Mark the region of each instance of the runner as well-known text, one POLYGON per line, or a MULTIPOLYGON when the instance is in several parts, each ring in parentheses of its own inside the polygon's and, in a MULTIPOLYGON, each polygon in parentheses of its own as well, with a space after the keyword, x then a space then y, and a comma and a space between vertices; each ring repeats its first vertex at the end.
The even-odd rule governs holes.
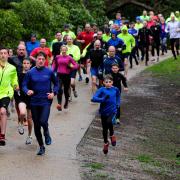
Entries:
POLYGON ((30 58, 33 62, 34 64, 36 61, 36 55, 39 54, 37 53, 41 51, 45 53, 46 55, 46 59, 45 66, 48 67, 49 65, 50 64, 51 64, 53 59, 52 52, 51 53, 50 48, 46 47, 46 39, 42 38, 40 41, 40 47, 35 48, 31 53, 30 56, 30 58))
MULTIPOLYGON (((122 51, 122 60, 124 63, 124 70, 125 70, 124 74, 127 79, 128 71, 128 59, 131 52, 131 49, 135 47, 135 39, 132 35, 128 33, 128 29, 126 25, 123 25, 121 29, 122 33, 118 35, 119 38, 123 40, 126 46, 127 47, 123 50, 122 51)), ((132 67, 132 64, 131 65, 132 67)))
POLYGON ((31 137, 32 129, 32 119, 30 107, 30 98, 23 92, 22 87, 22 83, 25 76, 28 71, 30 70, 31 66, 30 59, 26 58, 23 61, 23 68, 22 73, 19 73, 18 76, 19 87, 20 89, 19 91, 15 91, 14 94, 15 101, 18 108, 19 116, 19 124, 18 131, 20 135, 23 135, 24 133, 24 120, 27 119, 28 131, 28 135, 26 140, 26 144, 31 144, 32 142, 32 135, 31 137))
MULTIPOLYGON (((122 83, 124 87, 124 91, 127 92, 128 92, 128 88, 127 84, 126 80, 127 81, 125 77, 123 77, 125 76, 121 74, 119 70, 119 65, 117 64, 113 64, 112 67, 112 72, 111 74, 113 78, 113 86, 118 88, 120 93, 120 98, 121 96, 121 83, 122 83)), ((116 122, 118 125, 120 122, 120 111, 121 113, 120 107, 117 107, 116 122)))
POLYGON ((114 134, 113 123, 113 119, 114 119, 117 112, 117 107, 121 106, 120 105, 120 93, 118 89, 119 88, 113 87, 113 79, 111 75, 106 75, 104 78, 104 86, 106 87, 101 87, 101 88, 97 90, 91 101, 100 103, 100 107, 101 121, 103 130, 104 146, 103 150, 104 154, 107 154, 108 152, 109 143, 108 138, 108 130, 110 133, 110 137, 112 146, 116 146, 116 138, 114 134))
POLYGON ((37 153, 37 155, 42 155, 45 153, 45 149, 43 140, 41 132, 41 127, 42 127, 44 131, 45 141, 46 145, 50 145, 52 142, 52 140, 50 136, 48 125, 48 121, 50 112, 50 108, 52 103, 53 97, 57 94, 58 90, 58 83, 56 78, 54 74, 49 68, 45 67, 46 58, 47 58, 45 53, 40 51, 36 55, 36 66, 29 71, 27 72, 22 85, 23 86, 23 90, 27 95, 31 97, 30 104, 32 114, 32 118, 34 123, 34 127, 35 135, 37 139, 39 145, 39 149, 37 153), (52 90, 52 82, 54 86, 52 90))
POLYGON ((173 15, 171 15, 171 20, 172 21, 168 22, 166 29, 166 32, 169 32, 170 37, 170 41, 172 53, 174 57, 174 59, 177 59, 177 57, 179 54, 179 47, 180 31, 180 22, 175 20, 175 16, 173 15), (175 50, 175 46, 176 48, 176 53, 175 50))
POLYGON ((57 96, 58 103, 57 108, 60 111, 62 111, 62 104, 63 86, 64 88, 64 92, 65 98, 64 109, 66 109, 68 108, 69 92, 71 77, 70 78, 70 73, 74 70, 78 69, 78 65, 71 56, 67 55, 68 48, 66 48, 68 47, 64 45, 62 46, 61 47, 61 54, 57 56, 56 57, 52 65, 52 68, 54 72, 57 72, 57 74, 59 81, 60 88, 59 89, 57 96))
POLYGON ((151 31, 147 28, 147 21, 144 21, 143 24, 143 28, 139 29, 138 36, 139 44, 139 48, 140 48, 142 53, 142 57, 141 59, 143 62, 144 58, 144 54, 146 57, 145 63, 146 67, 148 65, 149 57, 149 47, 150 43, 149 36, 151 35, 151 31))
POLYGON ((0 146, 4 146, 6 144, 5 139, 6 130, 7 120, 7 109, 10 102, 10 100, 13 96, 13 91, 19 89, 18 85, 16 68, 12 65, 8 63, 8 50, 5 48, 1 48, 0 51, 0 146))
POLYGON ((101 49, 101 44, 100 40, 96 40, 94 44, 94 48, 89 51, 88 56, 89 59, 91 64, 91 68, 90 72, 91 71, 92 87, 92 93, 94 94, 96 92, 97 88, 97 83, 98 77, 99 79, 99 85, 102 86, 102 77, 99 77, 99 74, 98 75, 99 68, 103 63, 103 59, 106 53, 105 50, 101 49))
POLYGON ((76 36, 74 32, 70 30, 70 25, 66 24, 64 26, 64 31, 62 33, 62 37, 64 37, 66 35, 70 36, 73 40, 73 42, 76 38, 76 36))
MULTIPOLYGON (((78 63, 79 63, 80 57, 80 51, 79 47, 73 44, 73 40, 71 36, 68 36, 67 39, 67 47, 68 49, 67 54, 72 56, 73 59, 78 63)), ((72 71, 70 75, 71 77, 71 87, 70 89, 72 88, 75 99, 78 95, 75 87, 75 81, 77 70, 78 69, 76 69, 72 71)), ((70 95, 71 95, 71 91, 70 90, 70 95)))

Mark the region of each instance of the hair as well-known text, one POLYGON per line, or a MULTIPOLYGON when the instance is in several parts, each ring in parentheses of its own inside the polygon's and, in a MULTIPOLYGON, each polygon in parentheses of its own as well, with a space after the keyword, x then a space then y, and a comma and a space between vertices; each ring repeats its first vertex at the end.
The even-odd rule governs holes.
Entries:
POLYGON ((37 58, 39 56, 43 56, 46 60, 47 56, 43 51, 39 51, 36 55, 35 57, 37 58))
POLYGON ((1 46, 0 45, 0 50, 7 50, 8 53, 8 48, 1 46))
POLYGON ((31 59, 29 57, 25 57, 24 56, 23 61, 25 60, 30 62, 31 64, 31 59))
POLYGON ((113 63, 111 67, 115 66, 119 68, 119 65, 117 63, 113 63))
POLYGON ((113 77, 109 74, 108 74, 104 76, 103 80, 106 81, 104 80, 109 80, 113 81, 113 77))

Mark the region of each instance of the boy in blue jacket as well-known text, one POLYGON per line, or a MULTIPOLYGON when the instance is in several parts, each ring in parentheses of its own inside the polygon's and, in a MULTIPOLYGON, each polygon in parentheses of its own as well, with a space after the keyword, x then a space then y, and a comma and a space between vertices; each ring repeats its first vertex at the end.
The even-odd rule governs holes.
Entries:
POLYGON ((109 143, 108 138, 108 129, 110 133, 110 138, 112 146, 116 146, 116 138, 114 134, 113 125, 113 123, 112 122, 116 115, 117 111, 117 107, 121 106, 120 105, 120 94, 119 89, 113 86, 113 79, 111 75, 106 75, 103 82, 105 87, 101 87, 101 88, 97 90, 91 101, 100 103, 100 110, 102 126, 103 130, 104 146, 103 150, 104 154, 107 154, 108 152, 109 143))

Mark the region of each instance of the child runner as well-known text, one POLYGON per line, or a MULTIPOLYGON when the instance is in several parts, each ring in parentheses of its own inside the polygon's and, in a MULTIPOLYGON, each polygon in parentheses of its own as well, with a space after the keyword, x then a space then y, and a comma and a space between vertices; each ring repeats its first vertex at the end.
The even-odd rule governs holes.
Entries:
MULTIPOLYGON (((111 74, 113 78, 113 86, 118 88, 120 92, 120 97, 121 95, 121 83, 122 83, 124 87, 124 91, 126 92, 128 91, 127 82, 125 76, 120 73, 119 71, 120 69, 118 64, 113 64, 112 67, 112 72, 111 74)), ((120 107, 117 107, 116 122, 118 124, 120 123, 119 118, 120 120, 120 107)))
POLYGON ((120 105, 120 93, 118 88, 114 87, 113 86, 113 79, 111 75, 106 75, 103 82, 105 87, 101 87, 101 88, 97 90, 91 101, 100 103, 100 110, 102 126, 103 130, 104 146, 103 150, 104 154, 107 154, 108 152, 109 143, 108 138, 108 129, 110 132, 110 138, 112 146, 116 146, 116 138, 114 134, 113 125, 112 120, 114 119, 117 112, 117 107, 121 106, 120 105))
POLYGON ((32 142, 31 131, 32 133, 32 120, 30 106, 30 97, 25 94, 22 89, 22 83, 24 78, 26 74, 30 69, 31 65, 30 60, 28 58, 24 58, 23 61, 23 68, 22 73, 19 73, 18 76, 19 85, 20 89, 19 91, 15 91, 14 96, 16 103, 18 107, 17 108, 19 116, 19 123, 18 130, 19 134, 23 135, 24 133, 24 129, 23 124, 25 119, 27 114, 28 130, 28 136, 26 140, 26 144, 31 144, 32 142))

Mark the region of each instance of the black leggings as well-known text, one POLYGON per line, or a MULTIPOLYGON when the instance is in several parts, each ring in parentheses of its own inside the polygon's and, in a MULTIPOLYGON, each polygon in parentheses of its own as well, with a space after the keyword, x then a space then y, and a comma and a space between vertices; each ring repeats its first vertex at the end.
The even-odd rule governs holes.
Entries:
POLYGON ((136 45, 132 50, 129 58, 130 64, 131 69, 133 64, 132 61, 133 57, 134 58, 137 66, 139 64, 137 60, 136 53, 138 50, 137 51, 138 47, 136 45))
POLYGON ((179 38, 175 38, 177 39, 173 38, 169 40, 171 41, 170 42, 171 48, 174 58, 176 58, 176 56, 179 55, 179 51, 178 53, 179 47, 179 38), (177 55, 176 55, 176 53, 174 47, 176 46, 177 55))
POLYGON ((149 45, 143 45, 145 46, 141 45, 140 47, 142 54, 143 60, 145 55, 145 64, 146 62, 146 65, 149 60, 149 45))
POLYGON ((157 56, 159 56, 160 46, 160 42, 157 42, 155 40, 152 44, 152 51, 151 52, 153 57, 155 54, 155 50, 156 48, 157 56))
POLYGON ((60 86, 57 96, 58 104, 61 104, 62 103, 63 87, 64 87, 65 102, 68 103, 69 93, 70 84, 71 80, 70 74, 58 74, 59 82, 59 86, 60 86))
POLYGON ((108 129, 110 133, 110 135, 111 137, 114 133, 112 121, 113 116, 105 116, 101 115, 101 121, 103 130, 102 134, 103 132, 103 135, 104 143, 108 143, 108 129))
POLYGON ((36 106, 32 105, 34 106, 31 106, 32 117, 34 124, 34 129, 35 135, 37 139, 39 146, 42 146, 44 143, 43 142, 41 130, 41 127, 43 127, 44 133, 44 135, 49 134, 48 125, 48 120, 50 112, 50 105, 36 106))

